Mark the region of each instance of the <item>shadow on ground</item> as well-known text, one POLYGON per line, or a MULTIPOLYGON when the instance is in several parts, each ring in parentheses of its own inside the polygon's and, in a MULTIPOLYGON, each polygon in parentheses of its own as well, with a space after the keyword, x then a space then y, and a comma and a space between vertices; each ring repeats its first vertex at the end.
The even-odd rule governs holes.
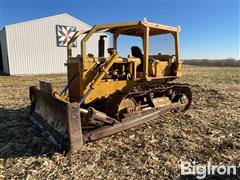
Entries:
POLYGON ((57 151, 54 147, 45 140, 41 135, 41 131, 34 126, 30 120, 29 116, 30 116, 30 106, 18 109, 12 109, 0 108, 0 158, 17 157, 35 156, 44 154, 51 155, 57 151))

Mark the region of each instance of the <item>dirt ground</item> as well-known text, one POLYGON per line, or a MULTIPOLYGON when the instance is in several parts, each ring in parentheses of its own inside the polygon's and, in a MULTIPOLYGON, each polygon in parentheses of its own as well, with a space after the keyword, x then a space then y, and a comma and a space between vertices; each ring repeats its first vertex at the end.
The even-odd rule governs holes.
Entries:
POLYGON ((193 93, 193 103, 190 109, 184 114, 167 114, 163 117, 142 125, 92 143, 85 144, 78 152, 69 156, 65 156, 55 151, 50 144, 39 135, 40 134, 32 125, 28 118, 29 114, 29 105, 28 89, 30 85, 36 85, 39 80, 45 80, 53 82, 57 84, 61 84, 66 81, 65 75, 25 76, 20 77, 16 76, 9 77, 0 75, 0 179, 115 179, 174 179, 180 175, 180 164, 181 160, 195 160, 205 165, 209 161, 216 165, 222 164, 229 165, 237 165, 240 161, 240 68, 226 68, 185 66, 185 76, 177 81, 191 84, 193 93))

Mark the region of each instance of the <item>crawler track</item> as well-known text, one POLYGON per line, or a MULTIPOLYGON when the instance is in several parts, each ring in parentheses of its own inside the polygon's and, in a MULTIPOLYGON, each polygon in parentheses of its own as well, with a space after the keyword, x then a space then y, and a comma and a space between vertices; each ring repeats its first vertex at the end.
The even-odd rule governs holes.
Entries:
POLYGON ((177 111, 186 111, 191 104, 192 98, 192 94, 189 85, 185 84, 174 84, 172 83, 160 84, 153 83, 149 85, 135 87, 132 91, 119 91, 111 95, 107 100, 104 112, 113 117, 121 121, 125 117, 138 112, 146 110, 151 110, 155 108, 153 102, 154 98, 168 97, 172 103, 178 103, 182 104, 181 108, 172 109, 170 110, 177 111), (126 103, 129 103, 129 107, 126 108, 126 103))

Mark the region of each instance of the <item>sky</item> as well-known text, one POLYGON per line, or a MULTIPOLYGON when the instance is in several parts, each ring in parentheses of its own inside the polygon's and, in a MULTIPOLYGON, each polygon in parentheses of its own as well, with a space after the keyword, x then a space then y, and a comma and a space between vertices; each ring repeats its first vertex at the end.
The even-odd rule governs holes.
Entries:
MULTIPOLYGON (((63 13, 67 13, 91 25, 98 24, 142 20, 146 17, 148 21, 173 26, 180 25, 182 30, 180 34, 180 55, 182 59, 201 58, 218 59, 232 57, 230 58, 240 59, 240 0, 165 0, 121 0, 117 1, 111 0, 82 0, 34 0, 0 0, 0 28, 6 25, 63 13)), ((136 42, 136 40, 130 41, 123 39, 121 48, 124 49, 124 43, 136 42)))

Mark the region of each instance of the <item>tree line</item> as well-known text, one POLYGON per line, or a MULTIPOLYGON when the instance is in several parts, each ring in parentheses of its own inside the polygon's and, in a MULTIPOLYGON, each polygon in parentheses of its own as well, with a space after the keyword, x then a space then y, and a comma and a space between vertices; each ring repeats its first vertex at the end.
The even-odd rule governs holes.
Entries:
POLYGON ((184 64, 190 65, 203 66, 210 66, 227 67, 240 67, 240 60, 230 59, 231 58, 227 59, 215 59, 217 60, 211 59, 212 60, 208 59, 188 59, 184 60, 184 64))

